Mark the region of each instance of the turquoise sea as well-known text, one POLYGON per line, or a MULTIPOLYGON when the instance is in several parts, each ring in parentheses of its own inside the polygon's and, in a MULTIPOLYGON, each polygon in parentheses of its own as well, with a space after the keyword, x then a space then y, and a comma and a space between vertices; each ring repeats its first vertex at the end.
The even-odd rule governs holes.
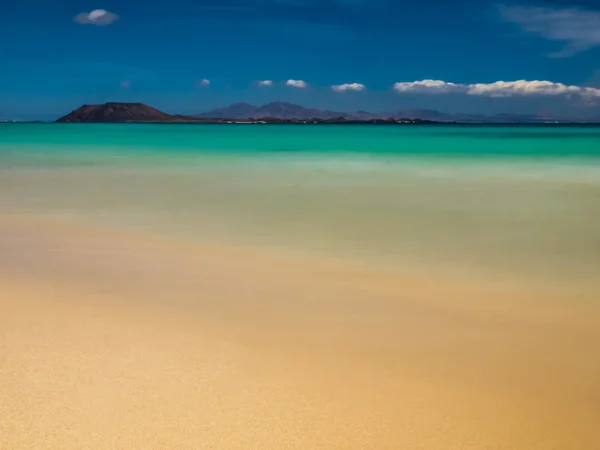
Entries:
POLYGON ((420 271, 479 276, 502 281, 533 283, 569 289, 575 292, 600 286, 600 126, 496 126, 232 125, 76 124, 0 124, 0 212, 27 214, 199 240, 264 246, 420 271))

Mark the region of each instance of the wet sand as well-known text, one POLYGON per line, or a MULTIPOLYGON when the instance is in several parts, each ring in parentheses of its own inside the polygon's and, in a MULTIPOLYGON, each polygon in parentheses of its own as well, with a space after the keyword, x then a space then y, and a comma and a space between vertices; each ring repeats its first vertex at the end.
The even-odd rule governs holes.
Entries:
POLYGON ((434 274, 422 277, 315 257, 304 257, 259 248, 199 243, 15 216, 1 216, 0 227, 0 449, 426 449, 439 450, 470 449, 600 449, 600 359, 597 355, 600 338, 600 312, 594 298, 570 297, 565 293, 510 289, 434 274))

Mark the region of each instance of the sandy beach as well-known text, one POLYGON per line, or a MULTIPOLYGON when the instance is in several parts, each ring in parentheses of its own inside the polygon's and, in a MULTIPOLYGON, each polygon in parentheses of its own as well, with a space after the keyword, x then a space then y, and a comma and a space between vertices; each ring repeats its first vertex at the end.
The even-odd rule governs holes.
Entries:
POLYGON ((0 449, 288 449, 311 448, 352 449, 590 449, 600 447, 600 360, 595 356, 600 338, 599 310, 591 301, 573 301, 548 292, 515 292, 459 280, 410 277, 397 273, 321 259, 299 257, 248 247, 205 245, 16 216, 0 218, 0 449))

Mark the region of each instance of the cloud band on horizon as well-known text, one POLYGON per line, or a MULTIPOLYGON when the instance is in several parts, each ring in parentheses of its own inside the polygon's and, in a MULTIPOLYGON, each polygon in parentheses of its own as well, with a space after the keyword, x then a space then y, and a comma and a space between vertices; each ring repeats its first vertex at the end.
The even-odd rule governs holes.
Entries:
POLYGON ((600 89, 588 87, 583 87, 545 81, 535 80, 499 81, 491 83, 460 84, 436 80, 427 79, 419 81, 394 83, 393 89, 397 92, 401 93, 448 94, 464 94, 476 96, 484 96, 496 98, 503 97, 526 96, 566 96, 573 95, 588 98, 600 97, 600 89))

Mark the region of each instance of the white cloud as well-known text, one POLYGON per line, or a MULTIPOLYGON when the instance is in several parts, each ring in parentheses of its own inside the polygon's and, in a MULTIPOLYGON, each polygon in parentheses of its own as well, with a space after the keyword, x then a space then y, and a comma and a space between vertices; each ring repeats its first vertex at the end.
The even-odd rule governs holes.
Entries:
POLYGON ((394 90, 398 92, 419 92, 435 94, 440 94, 458 92, 465 92, 465 86, 463 85, 437 80, 426 79, 425 80, 410 82, 403 82, 395 83, 394 90))
POLYGON ((536 96, 578 96, 588 98, 600 98, 600 89, 568 85, 546 81, 533 80, 533 81, 522 80, 514 81, 499 81, 492 83, 460 84, 451 83, 438 80, 421 80, 423 81, 406 82, 402 82, 394 84, 394 91, 401 93, 408 92, 436 94, 461 93, 471 95, 491 97, 536 96))
POLYGON ((304 88, 308 87, 308 83, 302 80, 295 80, 291 79, 286 82, 287 87, 288 86, 289 86, 297 88, 304 88))
POLYGON ((124 88, 130 88, 132 84, 131 81, 127 80, 125 80, 121 82, 121 87, 124 88))
POLYGON ((268 87, 273 85, 273 81, 271 80, 262 80, 257 82, 258 86, 264 87, 268 87))
POLYGON ((358 83, 352 83, 348 84, 334 85, 330 88, 336 92, 355 91, 362 91, 366 89, 366 86, 362 84, 358 83))
POLYGON ((537 35, 548 40, 561 41, 566 44, 563 49, 551 54, 552 57, 567 57, 600 45, 600 12, 587 10, 579 8, 552 8, 536 6, 512 6, 500 5, 499 10, 504 20, 519 25, 525 32, 537 35))
POLYGON ((210 80, 206 79, 201 79, 196 82, 197 85, 201 87, 206 87, 210 86, 210 80))
POLYGON ((471 95, 478 95, 494 97, 505 97, 521 95, 523 96, 532 95, 557 95, 580 94, 584 94, 584 88, 576 86, 570 86, 560 83, 555 83, 547 81, 532 81, 521 80, 510 82, 500 81, 488 84, 481 84, 481 83, 470 85, 468 93, 471 95))
POLYGON ((104 26, 109 25, 113 23, 119 19, 118 15, 102 9, 97 9, 87 13, 83 12, 74 17, 74 21, 80 24, 88 24, 100 26, 104 26))

